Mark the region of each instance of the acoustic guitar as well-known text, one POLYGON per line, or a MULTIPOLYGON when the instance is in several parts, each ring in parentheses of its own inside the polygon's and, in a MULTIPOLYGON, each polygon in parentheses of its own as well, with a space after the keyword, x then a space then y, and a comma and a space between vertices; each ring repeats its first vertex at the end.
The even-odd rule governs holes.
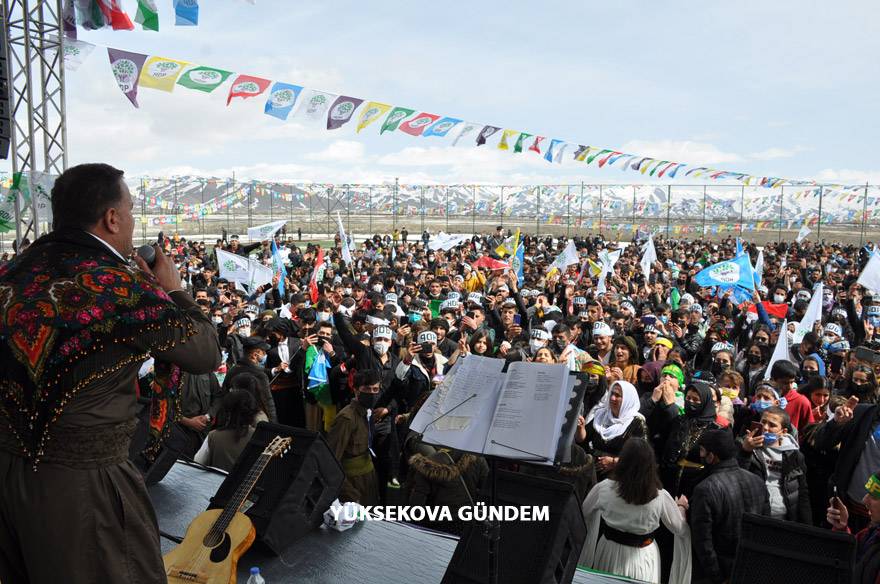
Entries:
POLYGON ((175 548, 163 557, 169 584, 235 584, 238 559, 251 547, 256 535, 255 529, 250 519, 240 511, 243 504, 269 462, 276 456, 282 457, 290 448, 293 438, 276 436, 265 449, 251 468, 244 481, 224 508, 205 511, 193 520, 187 530, 184 540, 175 548))

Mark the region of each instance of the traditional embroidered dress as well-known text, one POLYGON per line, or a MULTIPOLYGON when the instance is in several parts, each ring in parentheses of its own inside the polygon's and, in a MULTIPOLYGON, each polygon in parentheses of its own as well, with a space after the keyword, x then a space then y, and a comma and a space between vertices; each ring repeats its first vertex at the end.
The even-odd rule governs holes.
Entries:
POLYGON ((133 268, 87 232, 62 229, 41 238, 12 262, 0 267, 0 517, 0 581, 6 583, 165 582, 155 517, 140 474, 128 460, 129 442, 135 427, 137 370, 149 353, 157 360, 147 457, 155 455, 176 414, 177 391, 184 373, 207 373, 218 367, 220 356, 215 327, 184 292, 174 292, 172 300, 152 278, 133 268))

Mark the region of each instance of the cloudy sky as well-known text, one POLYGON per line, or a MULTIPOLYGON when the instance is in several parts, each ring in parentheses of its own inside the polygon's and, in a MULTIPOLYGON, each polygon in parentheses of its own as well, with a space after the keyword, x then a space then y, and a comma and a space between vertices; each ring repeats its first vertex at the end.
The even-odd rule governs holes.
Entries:
MULTIPOLYGON (((755 174, 843 182, 880 181, 880 164, 873 158, 878 126, 880 83, 875 72, 880 43, 875 27, 880 8, 871 1, 835 2, 743 0, 736 2, 535 2, 482 0, 477 2, 258 0, 256 7, 242 0, 203 0, 199 27, 174 27, 172 0, 156 0, 161 14, 161 32, 81 32, 80 38, 97 44, 176 59, 571 141, 671 160, 755 174)), ((225 107, 228 83, 210 95, 179 87, 171 94, 141 88, 138 110, 117 89, 104 48, 98 47, 79 70, 68 74, 69 162, 107 161, 134 175, 198 174, 259 179, 364 182, 400 179, 405 182, 643 182, 640 174, 573 162, 552 166, 533 153, 514 155, 491 146, 451 148, 451 139, 416 138, 397 132, 378 136, 378 123, 355 135, 354 123, 332 132, 293 116, 284 122, 262 114, 264 99, 238 100, 225 107)), ((135 0, 122 0, 133 18, 135 0)))

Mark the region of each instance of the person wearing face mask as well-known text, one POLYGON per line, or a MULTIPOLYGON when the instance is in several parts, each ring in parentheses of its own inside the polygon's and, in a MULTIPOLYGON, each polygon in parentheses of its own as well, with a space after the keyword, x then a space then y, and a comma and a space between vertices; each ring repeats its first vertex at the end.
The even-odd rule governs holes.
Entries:
POLYGON ((766 365, 769 360, 771 352, 770 348, 766 345, 756 342, 752 342, 745 351, 745 358, 739 371, 743 377, 746 386, 744 389, 744 397, 750 397, 754 392, 758 384, 763 380, 766 369, 766 365))
POLYGON ((339 496, 341 502, 353 501, 365 506, 375 505, 379 503, 379 484, 372 449, 372 426, 375 422, 374 410, 381 387, 381 374, 376 370, 359 370, 354 376, 353 382, 355 393, 354 399, 336 415, 327 436, 327 442, 337 459, 343 466, 345 477, 339 496))
POLYGON ((712 387, 705 381, 693 380, 686 385, 684 400, 684 415, 676 417, 672 421, 660 460, 661 474, 665 488, 675 495, 683 494, 689 496, 702 475, 703 467, 700 461, 697 443, 701 435, 708 430, 721 429, 716 422, 716 410, 712 387))
POLYGON ((849 370, 847 374, 848 379, 846 389, 843 393, 846 397, 854 396, 859 398, 859 403, 868 404, 873 404, 880 403, 880 396, 878 396, 878 390, 876 377, 873 370, 869 367, 864 365, 859 364, 849 370))
POLYGON ((702 464, 706 470, 706 476, 695 487, 689 501, 689 522, 691 529, 694 562, 692 583, 697 584, 716 584, 729 581, 731 575, 740 537, 742 517, 747 512, 766 516, 770 514, 770 503, 767 489, 761 478, 739 466, 736 458, 738 449, 730 433, 726 430, 710 429, 702 433, 696 444, 702 464))
POLYGON ((597 471, 597 479, 601 481, 608 477, 615 467, 621 450, 628 438, 647 438, 647 427, 645 419, 639 412, 640 404, 638 393, 631 383, 624 381, 614 381, 599 403, 587 416, 585 422, 586 435, 582 441, 585 450, 593 456, 597 471))
POLYGON ((226 337, 225 349, 227 353, 227 367, 231 367, 244 359, 244 350, 243 346, 244 340, 251 336, 251 319, 245 316, 242 316, 234 321, 226 337))
POLYGON ((552 338, 551 334, 542 328, 533 328, 530 333, 529 349, 532 356, 536 355, 539 349, 547 347, 552 338))
POLYGON ((772 518, 808 524, 812 524, 812 513, 807 483, 807 469, 804 455, 800 452, 797 440, 789 433, 790 419, 787 413, 781 408, 775 406, 763 411, 760 421, 761 428, 750 429, 742 438, 738 459, 739 465, 764 480, 768 493, 772 518))
POLYGON ((247 338, 244 342, 244 348, 245 358, 231 369, 226 376, 222 387, 223 393, 227 394, 238 376, 247 373, 257 378, 257 390, 270 411, 267 413, 271 422, 278 423, 278 418, 275 403, 272 394, 266 367, 267 354, 271 347, 265 341, 262 337, 253 336, 247 338))
POLYGON ((559 361, 566 364, 571 371, 578 371, 582 360, 588 357, 586 353, 573 344, 574 335, 570 327, 564 323, 558 323, 552 328, 553 345, 554 351, 559 357, 559 361))
POLYGON ((418 333, 415 342, 410 343, 405 355, 396 368, 395 373, 398 382, 400 413, 413 415, 424 399, 442 378, 445 373, 447 360, 436 350, 437 342, 437 337, 435 333, 429 330, 424 330, 418 333))

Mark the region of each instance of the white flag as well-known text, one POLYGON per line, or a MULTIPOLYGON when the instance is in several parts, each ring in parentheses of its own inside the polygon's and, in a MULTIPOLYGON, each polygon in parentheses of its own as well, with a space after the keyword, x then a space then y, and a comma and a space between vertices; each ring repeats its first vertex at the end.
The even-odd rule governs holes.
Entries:
POLYGON ((337 211, 337 220, 342 250, 342 257, 347 267, 352 266, 353 262, 346 235, 339 211, 337 211))
POLYGON ((76 71, 89 55, 96 46, 84 41, 72 39, 65 36, 63 38, 63 47, 64 67, 66 71, 76 71))
POLYGON ((216 252, 219 271, 219 276, 226 279, 230 282, 238 282, 247 284, 250 280, 250 267, 248 259, 233 253, 217 249, 216 252))
POLYGON ((650 283, 649 282, 651 270, 651 266, 658 258, 653 240, 653 235, 650 235, 645 247, 643 255, 640 262, 640 266, 645 277, 646 284, 650 283))
POLYGON ((253 294, 256 289, 261 286, 272 282, 275 272, 271 267, 266 266, 255 260, 248 260, 248 278, 247 282, 248 288, 248 293, 253 294))
POLYGON ((754 270, 756 275, 755 280, 756 287, 760 285, 763 277, 764 265, 764 260, 763 249, 761 249, 758 254, 754 268, 754 270))
POLYGON ((778 361, 786 360, 790 360, 789 337, 788 325, 787 320, 780 325, 781 327, 778 340, 766 369, 764 376, 765 380, 770 378, 771 370, 774 363, 778 361))
POLYGON ((858 284, 873 292, 880 292, 880 253, 875 249, 857 281, 858 284))
POLYGON ((326 114, 331 105, 339 96, 335 94, 328 93, 310 89, 307 89, 299 101, 300 105, 297 115, 301 114, 307 118, 313 120, 322 120, 326 119, 326 114))
POLYGON ((280 220, 254 227, 249 227, 247 231, 248 237, 251 241, 264 241, 270 239, 286 224, 287 220, 280 220))
POLYGON ((573 240, 569 240, 568 244, 562 252, 557 256, 549 267, 547 271, 551 272, 554 270, 564 271, 569 265, 578 264, 579 260, 576 248, 573 240))
POLYGON ((806 225, 801 227, 796 238, 796 243, 800 243, 807 238, 811 231, 806 225))
POLYGON ((794 334, 793 343, 800 343, 806 333, 812 331, 815 323, 821 320, 822 311, 823 289, 824 285, 820 282, 815 287, 812 293, 811 299, 803 318, 798 325, 794 334))

